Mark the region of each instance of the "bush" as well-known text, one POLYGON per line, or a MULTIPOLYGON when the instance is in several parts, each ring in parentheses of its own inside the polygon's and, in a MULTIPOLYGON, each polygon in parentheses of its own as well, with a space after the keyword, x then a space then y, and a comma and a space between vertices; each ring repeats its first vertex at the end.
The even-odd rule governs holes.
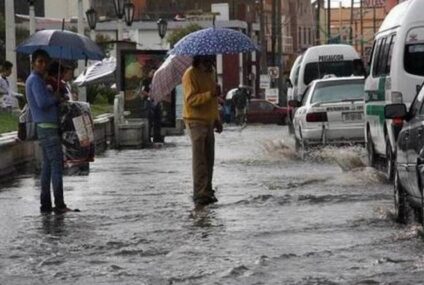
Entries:
POLYGON ((91 104, 99 100, 96 100, 97 98, 101 101, 107 101, 107 103, 111 105, 114 103, 114 99, 116 94, 116 91, 110 88, 103 85, 92 85, 87 87, 87 101, 91 104), (98 96, 102 97, 103 98, 98 98, 98 96))
POLYGON ((181 39, 185 36, 191 33, 199 30, 203 28, 200 25, 196 24, 190 24, 186 26, 186 27, 174 30, 167 38, 167 40, 171 46, 172 47, 181 39))

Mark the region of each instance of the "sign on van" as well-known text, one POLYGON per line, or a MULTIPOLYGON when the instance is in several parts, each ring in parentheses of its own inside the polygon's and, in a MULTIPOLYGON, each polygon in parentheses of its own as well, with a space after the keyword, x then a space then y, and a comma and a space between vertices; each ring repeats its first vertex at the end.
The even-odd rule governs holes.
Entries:
POLYGON ((318 57, 319 62, 332 62, 343 61, 344 59, 344 58, 343 54, 339 54, 337 55, 322 55, 318 57))

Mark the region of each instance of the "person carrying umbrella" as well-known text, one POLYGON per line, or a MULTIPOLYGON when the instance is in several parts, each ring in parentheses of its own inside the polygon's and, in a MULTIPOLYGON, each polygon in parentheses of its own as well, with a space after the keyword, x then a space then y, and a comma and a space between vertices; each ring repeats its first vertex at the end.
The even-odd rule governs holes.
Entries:
POLYGON ((218 98, 219 94, 214 73, 214 64, 215 56, 194 56, 192 65, 184 74, 182 80, 184 96, 183 118, 187 127, 192 144, 192 160, 193 182, 193 199, 196 205, 206 205, 217 202, 212 186, 215 146, 214 129, 221 134, 223 127, 219 118, 218 107, 218 98))
POLYGON ((47 86, 44 80, 50 58, 48 53, 43 50, 36 50, 32 55, 32 71, 25 84, 27 98, 33 121, 37 124, 37 135, 41 146, 43 159, 42 163, 41 180, 41 191, 40 200, 41 204, 40 211, 43 213, 48 213, 54 211, 57 213, 64 213, 70 211, 64 202, 63 191, 63 157, 61 141, 59 134, 58 117, 58 112, 59 105, 63 97, 48 90, 47 86), (50 188, 50 183, 52 183, 54 196, 55 208, 52 207, 50 188))

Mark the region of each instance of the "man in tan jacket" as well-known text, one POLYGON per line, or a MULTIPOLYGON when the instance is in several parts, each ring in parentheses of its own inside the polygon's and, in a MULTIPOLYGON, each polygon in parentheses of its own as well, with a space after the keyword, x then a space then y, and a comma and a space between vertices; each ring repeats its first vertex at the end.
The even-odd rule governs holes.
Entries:
POLYGON ((222 124, 219 117, 218 106, 218 98, 219 94, 215 79, 214 68, 215 56, 194 56, 192 66, 185 73, 182 79, 184 94, 184 100, 183 117, 192 142, 193 193, 193 199, 196 205, 206 205, 212 203, 217 202, 212 185, 215 146, 214 129, 220 134, 222 131, 222 124))

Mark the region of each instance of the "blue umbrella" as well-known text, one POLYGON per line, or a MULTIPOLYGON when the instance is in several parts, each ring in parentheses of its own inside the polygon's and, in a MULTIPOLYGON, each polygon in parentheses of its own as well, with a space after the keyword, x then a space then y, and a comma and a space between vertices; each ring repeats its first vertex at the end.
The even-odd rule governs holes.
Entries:
POLYGON ((63 30, 42 30, 33 34, 16 48, 16 51, 21 53, 30 54, 39 49, 43 49, 53 58, 73 60, 83 59, 102 60, 105 56, 103 52, 98 45, 87 37, 83 35, 63 30))
POLYGON ((171 54, 192 56, 199 55, 231 54, 250 52, 257 50, 256 46, 250 38, 241 32, 225 28, 207 28, 189 34, 180 40, 170 52, 171 54))

